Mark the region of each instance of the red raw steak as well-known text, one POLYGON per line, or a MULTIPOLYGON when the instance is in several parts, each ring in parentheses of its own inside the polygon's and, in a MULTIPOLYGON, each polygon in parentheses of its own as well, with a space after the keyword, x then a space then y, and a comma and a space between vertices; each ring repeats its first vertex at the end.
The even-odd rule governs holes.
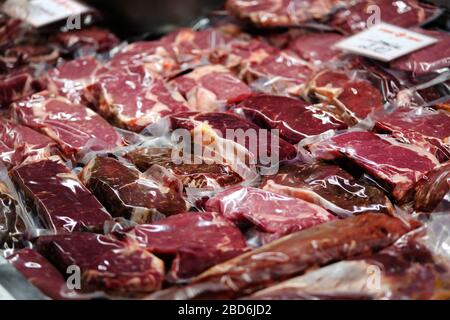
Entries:
POLYGON ((377 212, 390 214, 394 212, 394 208, 389 200, 381 190, 374 186, 356 179, 343 169, 336 165, 319 162, 308 164, 293 164, 284 166, 280 168, 277 174, 265 178, 261 187, 265 190, 287 195, 317 204, 342 217, 369 212, 377 212))
POLYGON ((108 124, 105 120, 93 111, 83 105, 78 104, 74 104, 65 98, 56 96, 52 96, 45 92, 41 92, 32 96, 29 98, 13 104, 12 109, 15 118, 21 123, 29 127, 37 130, 45 134, 57 142, 64 154, 68 157, 76 157, 79 152, 86 148, 93 150, 108 150, 122 145, 122 139, 112 126, 108 124))
POLYGON ((356 4, 346 9, 341 10, 334 14, 329 23, 331 26, 345 33, 356 33, 366 29, 368 23, 374 15, 374 10, 370 8, 376 5, 379 9, 380 17, 382 22, 392 24, 400 27, 409 28, 417 26, 423 23, 432 16, 437 14, 437 8, 433 6, 421 3, 415 0, 403 0, 399 1, 393 0, 358 0, 356 4))
POLYGON ((46 228, 54 230, 73 232, 72 231, 87 229, 101 230, 104 223, 111 218, 104 208, 70 170, 70 169, 60 162, 58 158, 48 158, 50 159, 27 163, 13 169, 11 173, 13 181, 25 196, 30 205, 36 209, 36 212, 46 228))
POLYGON ((425 149, 436 156, 442 163, 450 159, 450 114, 445 111, 438 111, 428 108, 400 108, 390 114, 386 115, 376 123, 374 130, 380 133, 390 133, 402 142, 413 144, 425 149))
POLYGON ((450 162, 446 162, 428 173, 425 177, 420 180, 416 186, 415 205, 415 209, 419 211, 431 212, 442 200, 450 190, 450 162))
POLYGON ((447 32, 425 30, 423 29, 416 29, 413 31, 419 32, 423 34, 437 39, 438 41, 434 44, 399 58, 390 63, 390 67, 397 69, 411 72, 415 75, 419 76, 445 68, 450 68, 450 36, 447 32))
POLYGON ((0 247, 5 249, 14 247, 14 243, 17 239, 16 240, 16 235, 20 235, 27 230, 19 214, 19 205, 18 201, 14 195, 9 187, 4 183, 0 180, 0 247))
POLYGON ((119 127, 132 131, 139 132, 148 125, 156 122, 163 117, 174 113, 188 111, 189 107, 179 93, 168 88, 162 78, 155 74, 148 72, 144 66, 123 67, 110 69, 103 68, 96 76, 95 83, 86 89, 90 98, 100 114, 119 127))
POLYGON ((63 290, 68 288, 65 280, 61 273, 46 259, 36 251, 32 249, 26 248, 7 256, 7 259, 26 279, 40 290, 44 294, 50 298, 55 299, 64 299, 63 290))
POLYGON ((270 234, 271 241, 291 233, 309 228, 318 224, 334 220, 334 216, 324 209, 314 204, 298 199, 255 188, 245 187, 234 187, 218 193, 207 201, 205 207, 207 211, 218 212, 227 219, 238 225, 244 223, 249 223, 262 232, 270 234))
POLYGON ((347 125, 332 114, 325 111, 326 107, 319 105, 311 105, 302 100, 285 97, 268 95, 260 95, 248 98, 233 108, 237 112, 242 112, 249 120, 262 127, 268 129, 278 129, 280 133, 280 137, 289 142, 295 144, 307 137, 317 135, 329 130, 338 130, 347 128, 347 125))
POLYGON ((351 125, 367 117, 370 113, 383 107, 384 99, 381 91, 368 80, 360 78, 355 74, 351 74, 339 71, 331 71, 327 70, 317 74, 310 84, 310 89, 313 94, 323 102, 331 103, 335 105, 338 110, 333 110, 351 125))
POLYGON ((343 39, 345 38, 338 33, 326 32, 322 33, 306 33, 298 36, 289 43, 288 48, 297 54, 301 58, 309 62, 319 66, 324 63, 334 60, 340 55, 340 51, 337 49, 333 49, 333 45, 343 39))
POLYGON ((51 93, 64 96, 74 103, 81 103, 85 102, 83 95, 85 88, 94 82, 96 72, 101 68, 101 64, 97 60, 92 57, 84 57, 86 58, 81 58, 67 62, 48 72, 44 78, 47 84, 47 88, 51 93))
POLYGON ((28 158, 45 158, 56 152, 57 144, 49 138, 27 127, 2 118, 0 118, 0 136, 1 140, 0 145, 0 160, 8 167, 12 167, 18 165, 28 158))
POLYGON ((280 138, 278 145, 272 145, 272 132, 265 130, 260 132, 261 128, 246 120, 231 113, 212 112, 200 113, 191 112, 189 113, 182 113, 171 116, 172 129, 181 128, 191 130, 203 123, 208 125, 219 133, 221 137, 226 138, 227 134, 227 130, 231 130, 234 134, 233 141, 237 142, 247 149, 258 159, 258 163, 261 163, 259 155, 264 152, 268 157, 272 156, 272 150, 277 155, 279 160, 291 159, 295 157, 297 153, 296 148, 284 140, 280 138), (257 141, 250 141, 247 138, 238 136, 238 130, 242 130, 243 135, 248 134, 255 133, 257 141))
POLYGON ((243 254, 233 259, 217 265, 209 269, 196 278, 187 287, 169 289, 155 294, 151 298, 158 299, 227 299, 245 296, 275 283, 303 273, 310 269, 326 265, 338 261, 372 254, 391 245, 404 234, 417 227, 417 224, 411 226, 399 219, 381 214, 368 213, 346 219, 331 221, 285 237, 259 248, 243 254))
POLYGON ((396 200, 402 201, 408 198, 416 182, 439 164, 438 160, 431 154, 424 150, 410 145, 396 143, 387 140, 373 133, 362 131, 354 131, 337 135, 327 140, 314 144, 309 147, 314 156, 321 159, 328 160, 343 158, 358 166, 371 175, 379 181, 387 185, 392 191, 392 195, 396 200))
POLYGON ((220 65, 207 65, 195 69, 191 72, 181 76, 172 81, 172 85, 184 96, 193 110, 202 111, 218 111, 227 105, 241 101, 251 95, 252 93, 249 87, 233 75, 224 67, 220 65))
POLYGON ((114 217, 124 217, 138 223, 148 223, 170 215, 187 211, 189 208, 182 196, 182 190, 180 190, 178 180, 167 177, 159 181, 144 176, 135 168, 129 165, 124 164, 113 158, 107 157, 95 157, 85 166, 80 176, 83 183, 97 198, 114 217))
POLYGON ((35 91, 33 87, 34 81, 33 76, 28 72, 19 72, 4 76, 0 76, 0 108, 4 108, 8 107, 11 102, 18 100, 31 94, 35 91))
POLYGON ((120 238, 138 242, 142 247, 158 256, 174 257, 170 273, 170 277, 173 281, 191 278, 211 266, 239 255, 247 248, 245 240, 239 229, 216 213, 196 213, 192 212, 172 216, 155 223, 137 226, 116 235, 120 238))
POLYGON ((152 254, 142 249, 138 248, 137 244, 126 244, 106 236, 89 233, 73 233, 68 235, 58 235, 42 236, 38 238, 37 245, 38 251, 53 263, 62 273, 67 274, 68 267, 73 266, 79 267, 82 273, 81 286, 82 291, 90 291, 103 290, 110 294, 144 294, 160 289, 164 276, 164 263, 152 254))

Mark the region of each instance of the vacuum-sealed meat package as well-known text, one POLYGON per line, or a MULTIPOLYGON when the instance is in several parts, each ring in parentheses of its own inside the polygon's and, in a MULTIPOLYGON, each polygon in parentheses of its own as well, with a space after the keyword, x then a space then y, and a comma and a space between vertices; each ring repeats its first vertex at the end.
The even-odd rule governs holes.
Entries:
POLYGON ((450 162, 447 162, 437 167, 431 171, 417 183, 416 190, 414 206, 417 211, 432 212, 443 199, 450 190, 450 162))
MULTIPOLYGON (((4 248, 14 247, 14 242, 16 242, 16 235, 25 232, 26 227, 20 215, 19 201, 8 185, 0 180, 0 248, 4 248)), ((2 174, 6 174, 3 171, 2 174)))
POLYGON ((344 159, 359 167, 390 188, 393 198, 400 202, 405 201, 411 197, 415 183, 438 165, 439 161, 433 155, 422 149, 417 147, 392 141, 370 132, 362 131, 351 131, 345 133, 339 134, 329 139, 310 145, 309 148, 315 157, 325 160, 344 159))
POLYGON ((114 217, 123 217, 131 220, 137 223, 147 223, 161 219, 167 216, 187 211, 189 208, 182 196, 182 188, 179 181, 175 178, 169 175, 161 174, 159 180, 155 179, 156 175, 152 177, 141 174, 136 168, 129 164, 123 163, 113 158, 97 156, 87 163, 80 175, 81 181, 97 198, 114 217))
POLYGON ((29 162, 15 168, 11 172, 12 180, 23 194, 30 206, 34 208, 36 213, 46 228, 56 231, 64 231, 69 232, 88 229, 93 230, 102 230, 104 222, 112 218, 100 203, 78 179, 71 171, 68 167, 63 164, 58 157, 53 157, 47 159, 29 162))

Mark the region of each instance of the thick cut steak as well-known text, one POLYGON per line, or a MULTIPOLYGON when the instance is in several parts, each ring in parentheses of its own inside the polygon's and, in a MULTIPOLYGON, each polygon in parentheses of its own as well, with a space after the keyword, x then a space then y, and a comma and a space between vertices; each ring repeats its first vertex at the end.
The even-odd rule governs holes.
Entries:
POLYGON ((85 103, 84 93, 84 89, 94 82, 96 72, 101 68, 101 64, 94 57, 84 57, 67 62, 49 71, 44 77, 48 89, 52 94, 61 95, 67 98, 72 102, 77 103, 85 103))
POLYGON ((12 109, 15 118, 21 123, 31 128, 39 131, 45 134, 57 142, 66 157, 76 157, 79 152, 86 148, 97 151, 111 149, 122 145, 122 139, 112 126, 96 113, 83 105, 72 103, 65 98, 57 96, 52 96, 44 92, 34 95, 26 99, 13 104, 12 109))
POLYGON ((361 168, 392 190, 392 196, 399 201, 406 200, 410 194, 416 182, 439 164, 438 160, 431 154, 424 150, 414 146, 389 141, 371 132, 359 131, 354 131, 337 135, 329 139, 310 146, 310 149, 315 157, 326 160, 330 160, 343 158, 361 168))
POLYGON ((330 109, 351 125, 367 117, 370 113, 383 107, 384 99, 380 90, 372 84, 369 80, 358 78, 356 74, 352 75, 347 72, 326 70, 319 73, 314 77, 309 86, 310 93, 314 94, 318 99, 326 103, 330 103, 336 106, 336 109, 330 109))
POLYGON ((218 65, 209 65, 196 68, 191 72, 174 79, 171 83, 186 99, 193 110, 202 111, 218 111, 227 105, 241 101, 251 95, 252 93, 249 87, 229 72, 224 66, 218 65))
POLYGON ((319 162, 308 164, 293 164, 284 166, 280 168, 277 174, 265 178, 261 187, 265 190, 283 194, 314 203, 321 206, 338 215, 345 217, 350 215, 368 212, 393 213, 393 207, 390 201, 381 190, 374 186, 357 180, 346 171, 335 165, 319 162))
POLYGON ((104 208, 70 170, 56 158, 52 159, 50 159, 33 162, 22 165, 13 169, 11 173, 13 181, 22 192, 27 200, 35 209, 40 219, 47 228, 54 230, 62 230, 71 232, 76 230, 89 229, 101 230, 103 223, 111 218, 104 208))
POLYGON ((57 144, 52 140, 46 136, 41 134, 34 130, 22 125, 14 123, 11 121, 0 117, 0 161, 4 163, 7 167, 12 167, 20 164, 27 159, 45 158, 55 153, 57 144))
POLYGON ((443 111, 436 111, 430 108, 400 108, 389 114, 385 115, 383 118, 378 120, 375 126, 375 131, 382 133, 390 133, 402 142, 413 144, 425 149, 436 156, 442 162, 450 160, 450 113, 443 111))
POLYGON ((431 212, 440 202, 450 190, 450 162, 446 162, 448 163, 443 164, 431 171, 423 178, 419 182, 416 187, 415 204, 415 209, 419 211, 431 212))
POLYGON ((288 234, 309 228, 316 225, 329 221, 334 220, 334 216, 324 209, 314 204, 298 199, 256 188, 246 187, 234 187, 218 193, 207 201, 205 207, 207 211, 217 212, 237 225, 248 223, 254 226, 260 231, 270 234, 270 240, 274 240, 288 234))
POLYGON ((244 252, 246 245, 245 239, 237 227, 216 213, 196 213, 192 212, 172 216, 158 222, 146 225, 136 226, 122 233, 115 234, 118 237, 132 242, 137 241, 142 247, 158 256, 174 258, 170 271, 170 279, 174 281, 190 278, 216 264, 234 257, 244 252))
POLYGON ((65 288, 67 292, 67 285, 65 280, 61 273, 46 259, 43 256, 33 249, 25 248, 14 253, 8 256, 7 259, 26 279, 40 290, 44 294, 50 298, 55 299, 64 299, 63 292, 65 288))
POLYGON ((264 154, 268 156, 276 155, 281 160, 294 158, 297 153, 295 147, 279 137, 279 144, 272 144, 273 135, 269 130, 264 130, 250 122, 231 113, 212 112, 206 113, 182 113, 171 116, 172 129, 181 128, 191 130, 200 124, 205 123, 215 130, 224 138, 229 139, 227 136, 227 130, 231 130, 234 139, 230 139, 240 144, 252 153, 258 159, 258 163, 261 163, 259 155, 264 154), (247 138, 253 135, 256 137, 256 141, 251 141, 247 138))
POLYGON ((418 26, 429 18, 437 13, 436 8, 432 6, 421 3, 415 0, 403 0, 399 1, 395 0, 360 0, 354 5, 346 9, 340 10, 333 16, 328 24, 337 29, 345 33, 357 33, 367 28, 367 25, 375 13, 373 6, 376 5, 379 11, 381 21, 401 27, 408 28, 418 26))
POLYGON ((283 27, 298 26, 310 20, 323 18, 329 14, 332 10, 338 6, 344 5, 350 1, 344 0, 255 0, 228 0, 226 3, 227 10, 234 16, 239 19, 247 21, 261 27, 283 27))
POLYGON ((297 54, 301 58, 315 65, 319 66, 324 63, 326 63, 335 59, 340 55, 340 51, 333 49, 333 45, 343 39, 345 38, 338 33, 328 32, 322 33, 307 33, 297 36, 289 43, 288 48, 297 54))
POLYGON ((234 107, 235 112, 242 112, 249 120, 262 127, 268 129, 279 129, 280 137, 289 142, 295 144, 307 137, 319 134, 329 130, 337 130, 344 129, 348 126, 332 114, 322 110, 321 105, 311 105, 302 100, 279 96, 262 95, 251 97, 234 107))
POLYGON ((5 244, 7 246, 11 245, 14 240, 14 235, 19 234, 25 231, 25 226, 23 222, 18 213, 18 202, 7 185, 0 181, 0 247, 5 248, 5 244))
POLYGON ((86 292, 91 291, 102 290, 111 294, 141 294, 159 290, 164 276, 164 263, 152 254, 140 248, 135 244, 126 244, 106 236, 89 233, 74 233, 67 235, 58 235, 42 236, 38 238, 37 243, 38 251, 53 263, 65 275, 69 266, 76 266, 80 268, 82 274, 81 283, 81 290, 86 292))
POLYGON ((221 299, 234 298, 247 295, 275 283, 305 272, 310 268, 322 266, 337 261, 374 253, 393 244, 397 239, 412 229, 413 227, 394 217, 372 213, 368 213, 342 220, 336 220, 326 223, 289 235, 260 248, 251 251, 209 269, 193 280, 191 284, 183 288, 176 288, 154 294, 154 299, 221 299))
POLYGON ((168 88, 162 78, 156 74, 148 72, 144 66, 124 66, 124 67, 108 69, 104 68, 97 73, 95 83, 87 88, 88 95, 100 114, 111 121, 115 125, 128 130, 139 132, 148 125, 156 122, 163 117, 173 113, 188 111, 189 109, 186 103, 179 93, 168 88))
POLYGON ((177 181, 168 177, 162 177, 160 181, 145 177, 135 168, 129 165, 124 164, 113 158, 107 157, 95 157, 85 166, 80 176, 83 183, 100 201, 111 214, 116 217, 124 217, 138 223, 148 223, 169 215, 185 212, 188 208, 186 203, 182 196, 182 190, 179 190, 177 181))
POLYGON ((218 189, 234 185, 243 182, 243 178, 238 174, 227 164, 217 163, 207 163, 200 157, 197 159, 192 156, 189 163, 184 163, 177 164, 172 161, 172 149, 168 148, 154 148, 138 147, 123 156, 128 159, 137 166, 139 170, 145 172, 154 165, 158 165, 167 169, 181 181, 185 188, 211 188, 218 189))
POLYGON ((402 57, 395 60, 390 63, 390 67, 397 69, 411 72, 415 75, 423 75, 441 69, 450 67, 450 36, 448 33, 441 31, 433 31, 421 29, 415 30, 416 31, 428 36, 435 38, 438 40, 435 44, 431 45, 402 57))
POLYGON ((4 76, 0 75, 0 108, 7 108, 11 102, 18 100, 29 95, 33 93, 34 91, 33 85, 34 81, 33 77, 30 72, 19 72, 4 76))
POLYGON ((285 51, 281 51, 270 55, 258 61, 253 61, 245 65, 241 73, 243 78, 255 91, 281 95, 286 95, 299 96, 304 93, 305 86, 312 72, 312 68, 308 63, 289 52, 285 51))

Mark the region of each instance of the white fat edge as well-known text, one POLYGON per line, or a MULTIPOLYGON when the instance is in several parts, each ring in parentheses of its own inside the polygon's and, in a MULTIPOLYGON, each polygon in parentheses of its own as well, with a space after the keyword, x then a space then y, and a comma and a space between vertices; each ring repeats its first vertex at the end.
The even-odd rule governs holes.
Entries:
POLYGON ((225 102, 218 101, 216 95, 212 92, 202 87, 196 86, 187 93, 187 101, 191 108, 197 111, 204 112, 212 112, 217 110, 221 108, 225 103, 225 102))

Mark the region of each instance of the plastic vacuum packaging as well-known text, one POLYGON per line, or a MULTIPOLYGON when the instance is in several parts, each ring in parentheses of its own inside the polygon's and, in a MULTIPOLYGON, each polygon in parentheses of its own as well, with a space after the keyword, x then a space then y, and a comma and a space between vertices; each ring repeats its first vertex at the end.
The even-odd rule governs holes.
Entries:
POLYGON ((374 22, 374 15, 378 14, 381 21, 390 24, 405 28, 417 27, 421 25, 429 22, 438 16, 443 11, 432 5, 414 0, 403 0, 399 1, 391 0, 362 0, 356 2, 353 6, 340 10, 333 14, 327 24, 340 31, 347 34, 353 34, 364 30, 369 22, 374 22))
POLYGON ((11 176, 13 181, 26 200, 29 207, 33 208, 35 212, 45 227, 53 231, 64 231, 69 232, 81 230, 102 230, 104 223, 112 218, 100 203, 79 180, 66 165, 64 165, 59 157, 51 157, 46 159, 27 162, 15 168, 11 172, 11 176))
POLYGON ((438 205, 450 191, 450 162, 442 164, 431 171, 416 184, 415 191, 416 191, 414 205, 415 209, 420 212, 430 212, 436 209, 438 205))
POLYGON ((78 154, 86 148, 90 148, 90 150, 103 150, 113 149, 122 145, 122 138, 109 123, 93 111, 83 105, 73 103, 63 97, 50 95, 47 91, 33 95, 12 105, 12 110, 13 118, 22 124, 39 131, 56 141, 64 155, 70 159, 76 159, 78 154))
POLYGON ((216 264, 232 258, 244 252, 247 248, 245 239, 237 227, 216 213, 205 212, 199 213, 191 212, 174 215, 158 222, 136 226, 113 234, 124 242, 138 242, 141 247, 168 262, 168 271, 167 280, 171 282, 184 282, 216 264))
MULTIPOLYGON (((0 181, 0 248, 8 248, 15 247, 19 241, 19 237, 21 233, 25 232, 25 225, 19 213, 19 209, 20 211, 18 200, 10 189, 8 185, 0 181)), ((4 175, 5 173, 3 169, 2 169, 1 175, 4 175)))
POLYGON ((420 108, 415 107, 411 108, 398 108, 393 112, 386 115, 377 120, 374 130, 379 133, 388 133, 392 135, 402 142, 412 144, 422 148, 434 155, 442 162, 450 160, 450 113, 442 110, 437 111, 431 108, 420 108))
POLYGON ((123 217, 138 223, 147 223, 161 219, 171 215, 187 211, 189 206, 183 197, 183 188, 180 182, 177 178, 172 176, 162 167, 152 167, 146 174, 142 174, 132 165, 111 157, 101 156, 96 156, 86 164, 80 174, 80 178, 82 182, 97 198, 114 217, 123 217))
POLYGON ((337 165, 319 161, 315 161, 310 163, 305 163, 299 162, 286 165, 280 168, 278 172, 274 175, 265 177, 261 187, 264 190, 282 194, 293 197, 316 204, 339 216, 344 217, 370 212, 376 212, 390 214, 394 214, 394 207, 383 191, 374 184, 364 180, 363 178, 356 179, 348 172, 337 165))
POLYGON ((285 235, 312 227, 316 225, 336 219, 336 217, 321 207, 306 201, 252 187, 232 187, 217 194, 206 202, 205 207, 206 211, 218 212, 225 218, 243 229, 248 228, 248 225, 256 228, 259 232, 259 242, 263 244, 273 241, 285 235))
POLYGON ((367 213, 346 219, 332 221, 289 235, 262 247, 248 252, 235 258, 215 266, 201 274, 185 287, 168 289, 154 294, 149 299, 227 299, 245 296, 270 285, 305 272, 312 268, 322 266, 340 260, 348 259, 377 252, 391 245, 403 235, 418 226, 416 222, 408 223, 397 218, 381 214, 367 213))
POLYGON ((358 167, 375 178, 380 183, 390 191, 393 198, 401 203, 410 199, 413 194, 413 190, 415 183, 438 165, 439 161, 431 154, 425 150, 412 145, 400 143, 388 137, 377 135, 371 132, 354 130, 338 134, 332 137, 308 146, 314 157, 325 160, 335 160, 342 159, 358 167), (389 157, 385 156, 389 153, 389 157))

